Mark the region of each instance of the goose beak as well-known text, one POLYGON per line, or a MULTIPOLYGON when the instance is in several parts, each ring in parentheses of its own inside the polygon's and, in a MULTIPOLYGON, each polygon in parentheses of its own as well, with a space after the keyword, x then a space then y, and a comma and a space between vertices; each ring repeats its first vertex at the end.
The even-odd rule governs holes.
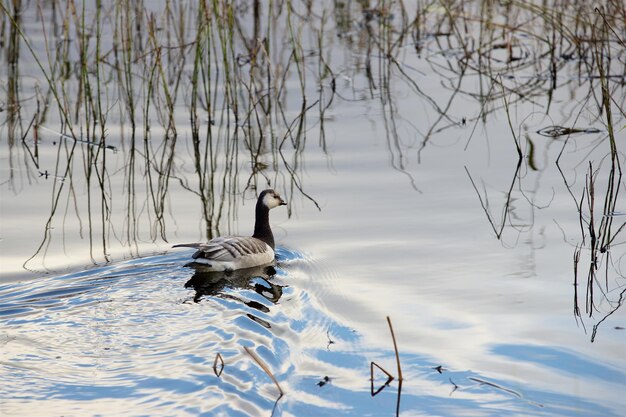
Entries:
POLYGON ((284 200, 280 199, 280 203, 279 204, 280 206, 287 205, 287 204, 284 200))

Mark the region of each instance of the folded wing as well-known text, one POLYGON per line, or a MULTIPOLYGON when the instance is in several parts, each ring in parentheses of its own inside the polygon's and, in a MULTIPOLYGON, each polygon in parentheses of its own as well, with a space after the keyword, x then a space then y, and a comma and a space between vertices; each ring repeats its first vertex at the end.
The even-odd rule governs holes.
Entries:
POLYGON ((213 239, 206 243, 192 243, 175 245, 175 247, 190 247, 198 250, 191 257, 196 260, 203 259, 220 262, 234 262, 239 259, 251 256, 255 257, 270 252, 273 258, 273 252, 269 246, 264 242, 258 239, 252 237, 234 236, 227 236, 213 239))

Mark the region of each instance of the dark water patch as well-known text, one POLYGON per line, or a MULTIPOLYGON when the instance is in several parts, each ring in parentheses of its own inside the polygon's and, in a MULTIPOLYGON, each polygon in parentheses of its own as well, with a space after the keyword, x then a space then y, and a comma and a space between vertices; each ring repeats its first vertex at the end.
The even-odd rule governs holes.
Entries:
POLYGON ((33 308, 16 307, 12 307, 14 308, 8 307, 0 306, 0 316, 19 316, 33 312, 33 308))

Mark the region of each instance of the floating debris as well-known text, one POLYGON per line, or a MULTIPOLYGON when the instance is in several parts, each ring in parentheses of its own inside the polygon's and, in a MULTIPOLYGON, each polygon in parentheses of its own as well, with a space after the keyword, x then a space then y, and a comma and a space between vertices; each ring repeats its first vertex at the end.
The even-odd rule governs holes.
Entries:
MULTIPOLYGON (((103 145, 102 143, 79 139, 67 134, 55 131, 55 130, 47 128, 44 126, 39 126, 39 128, 50 132, 59 135, 60 138, 72 140, 76 142, 86 144, 91 146, 100 147, 111 150, 115 153, 117 152, 117 148, 112 145, 103 145)), ((56 141, 52 143, 56 146, 56 141)))
POLYGON ((521 394, 516 391, 502 386, 498 384, 474 377, 469 377, 469 379, 481 385, 485 385, 511 394, 519 398, 523 398, 521 394))
POLYGON ((458 388, 459 390, 459 386, 450 378, 449 377, 449 381, 453 386, 453 388, 449 395, 450 397, 458 388))
POLYGON ((327 376, 323 376, 325 377, 316 384, 320 387, 324 387, 323 386, 330 382, 330 378, 327 376))
POLYGON ((446 371, 446 369, 441 365, 437 365, 439 366, 432 368, 435 370, 440 374, 444 372, 442 371, 446 371))
POLYGON ((328 339, 327 350, 329 350, 330 346, 330 345, 335 343, 335 341, 331 339, 329 332, 329 330, 327 330, 326 335, 328 339))
POLYGON ((602 132, 596 128, 570 128, 559 126, 554 125, 543 128, 537 131, 537 133, 543 136, 548 137, 556 137, 573 134, 579 133, 592 134, 602 132))
POLYGON ((65 177, 57 175, 52 174, 50 173, 46 170, 42 171, 38 171, 39 175, 39 177, 44 177, 45 179, 52 178, 53 178, 60 182, 64 182, 65 181, 65 177))
POLYGON ((496 389, 510 394, 520 399, 525 401, 529 404, 533 405, 540 408, 544 408, 543 404, 532 401, 525 399, 522 394, 514 390, 492 382, 482 379, 474 377, 469 377, 469 379, 481 385, 487 386, 496 389))

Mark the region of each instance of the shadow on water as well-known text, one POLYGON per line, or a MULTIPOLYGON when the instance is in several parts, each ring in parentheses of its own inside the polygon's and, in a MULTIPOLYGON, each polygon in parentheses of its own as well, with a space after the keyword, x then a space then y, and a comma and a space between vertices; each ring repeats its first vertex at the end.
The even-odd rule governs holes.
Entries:
MULTIPOLYGON (((279 301, 282 294, 282 287, 272 284, 271 279, 276 275, 277 271, 272 265, 225 272, 219 272, 208 270, 207 266, 192 263, 185 266, 194 270, 194 274, 185 284, 185 288, 190 288, 195 291, 194 302, 200 302, 204 296, 227 296, 223 291, 229 288, 235 288, 241 290, 247 289, 253 290, 260 295, 264 296, 267 300, 275 304, 279 301)), ((260 304, 252 301, 248 302, 238 300, 249 306, 254 306, 260 310, 265 311, 268 310, 260 304)))

